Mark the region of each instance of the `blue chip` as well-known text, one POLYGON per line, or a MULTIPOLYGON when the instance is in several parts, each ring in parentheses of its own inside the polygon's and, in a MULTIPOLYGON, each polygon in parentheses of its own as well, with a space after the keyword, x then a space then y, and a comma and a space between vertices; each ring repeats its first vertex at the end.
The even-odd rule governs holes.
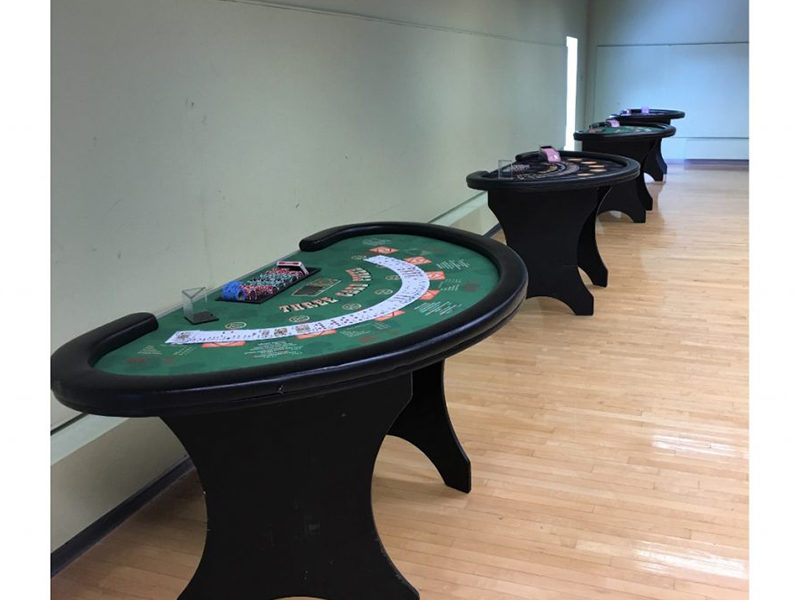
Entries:
POLYGON ((243 283, 240 281, 232 281, 222 286, 221 293, 221 299, 228 301, 240 301, 245 298, 242 289, 243 283))

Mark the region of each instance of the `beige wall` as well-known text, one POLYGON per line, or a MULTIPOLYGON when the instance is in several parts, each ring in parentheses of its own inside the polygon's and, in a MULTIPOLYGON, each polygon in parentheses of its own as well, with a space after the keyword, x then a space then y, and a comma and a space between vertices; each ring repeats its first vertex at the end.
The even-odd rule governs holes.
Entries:
MULTIPOLYGON (((178 303, 181 288, 218 285, 295 249, 300 237, 335 224, 381 219, 429 221, 473 195, 464 182, 466 174, 542 144, 562 145, 564 133, 566 34, 585 40, 586 0, 419 0, 404 2, 353 0, 303 2, 304 8, 273 3, 208 0, 58 0, 52 6, 52 348, 87 330, 132 311, 158 312, 178 303)), ((176 450, 169 432, 156 420, 125 421, 125 440, 138 437, 163 450, 162 460, 148 453, 146 469, 130 467, 140 461, 134 444, 115 457, 115 428, 84 444, 71 431, 55 435, 87 458, 77 462, 69 450, 53 461, 54 548, 174 463, 176 450), (76 481, 57 470, 68 468, 107 474, 101 479, 76 481), (103 452, 92 452, 83 446, 103 440, 103 452)), ((74 414, 54 401, 52 425, 64 423, 74 414)))

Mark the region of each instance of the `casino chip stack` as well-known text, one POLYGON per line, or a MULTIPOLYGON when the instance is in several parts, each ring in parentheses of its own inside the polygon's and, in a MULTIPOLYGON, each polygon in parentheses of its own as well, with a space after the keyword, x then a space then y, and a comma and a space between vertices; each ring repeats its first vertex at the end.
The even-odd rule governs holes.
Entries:
POLYGON ((225 301, 259 303, 273 296, 307 276, 303 271, 295 268, 279 267, 274 267, 260 273, 253 278, 245 281, 232 281, 222 286, 220 299, 225 301))

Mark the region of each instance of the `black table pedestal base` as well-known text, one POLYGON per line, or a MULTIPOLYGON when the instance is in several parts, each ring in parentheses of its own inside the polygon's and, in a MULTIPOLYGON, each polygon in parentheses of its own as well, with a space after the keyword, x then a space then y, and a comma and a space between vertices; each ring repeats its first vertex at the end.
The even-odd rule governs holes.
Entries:
POLYGON ((193 459, 205 493, 208 525, 205 548, 198 568, 179 600, 269 600, 294 596, 308 596, 330 600, 417 600, 419 595, 394 566, 383 547, 375 526, 371 503, 371 484, 375 460, 384 436, 412 397, 412 374, 325 395, 231 411, 163 418, 193 459))
POLYGON ((596 208, 587 218, 581 231, 578 246, 578 255, 577 259, 578 265, 589 277, 593 284, 602 287, 608 287, 608 270, 600 255, 596 240, 596 222, 599 206, 610 188, 602 188, 596 191, 596 208))
POLYGON ((612 187, 599 206, 598 213, 617 211, 624 213, 635 223, 646 223, 646 209, 640 197, 639 186, 639 177, 635 180, 618 184, 612 187))
POLYGON ((565 191, 520 192, 516 191, 490 191, 488 205, 497 217, 504 232, 507 244, 518 253, 525 263, 529 274, 527 297, 542 296, 553 297, 567 304, 576 315, 592 315, 594 299, 581 278, 578 267, 582 268, 596 285, 607 285, 607 270, 597 249, 595 234, 595 221, 599 196, 594 188, 565 191))
POLYGON ((667 172, 667 165, 664 160, 661 149, 661 139, 659 139, 656 144, 653 150, 645 160, 645 162, 642 166, 642 170, 649 175, 656 181, 662 182, 667 172))
POLYGON ((446 485, 467 493, 471 490, 471 464, 456 435, 450 420, 445 400, 443 375, 444 360, 413 372, 413 391, 411 401, 392 426, 388 433, 406 440, 422 451, 431 461, 437 469, 446 485))
MULTIPOLYGON (((644 170, 641 170, 635 180, 615 185, 605 197, 598 212, 619 211, 625 213, 636 223, 642 223, 646 221, 645 210, 653 210, 653 200, 645 184, 644 177, 644 170)), ((637 161, 641 164, 646 164, 649 157, 653 155, 656 144, 661 140, 657 138, 634 141, 619 141, 607 140, 603 141, 589 140, 582 140, 583 151, 598 152, 625 156, 637 161)))

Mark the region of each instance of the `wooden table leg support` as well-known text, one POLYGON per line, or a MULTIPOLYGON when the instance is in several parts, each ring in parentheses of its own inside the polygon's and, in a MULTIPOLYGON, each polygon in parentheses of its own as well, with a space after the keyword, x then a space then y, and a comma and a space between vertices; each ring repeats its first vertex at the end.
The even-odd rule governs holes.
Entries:
POLYGON ((471 463, 459 441, 451 423, 445 400, 443 378, 444 360, 413 372, 413 392, 411 401, 389 430, 389 434, 402 438, 420 449, 431 461, 437 469, 446 485, 466 493, 471 490, 471 463))
MULTIPOLYGON (((581 232, 578 245, 578 266, 587 274, 594 285, 606 287, 608 283, 608 270, 603 261, 598 248, 596 238, 596 229, 597 209, 587 217, 581 232)), ((608 188, 597 191, 597 196, 598 208, 608 188)))
POLYGON ((217 413, 163 418, 193 459, 205 493, 208 526, 204 552, 195 574, 179 600, 267 600, 295 596, 309 596, 331 600, 417 600, 419 595, 394 566, 383 547, 375 526, 371 503, 371 483, 376 456, 387 431, 411 398, 411 375, 315 397, 217 413))
POLYGON ((646 157, 643 167, 644 172, 650 175, 656 181, 663 181, 668 169, 667 165, 664 160, 661 149, 661 139, 658 139, 653 151, 646 157))
MULTIPOLYGON (((584 257, 588 260, 591 253, 589 236, 584 232, 589 219, 594 224, 594 217, 598 208, 596 191, 590 188, 566 191, 547 191, 525 194, 518 192, 490 192, 488 204, 503 228, 507 244, 519 254, 527 267, 529 278, 527 297, 544 296, 556 298, 568 305, 576 315, 593 315, 593 297, 578 274, 580 237, 585 237, 584 257)), ((600 273, 590 265, 590 269, 599 277, 600 273)))

